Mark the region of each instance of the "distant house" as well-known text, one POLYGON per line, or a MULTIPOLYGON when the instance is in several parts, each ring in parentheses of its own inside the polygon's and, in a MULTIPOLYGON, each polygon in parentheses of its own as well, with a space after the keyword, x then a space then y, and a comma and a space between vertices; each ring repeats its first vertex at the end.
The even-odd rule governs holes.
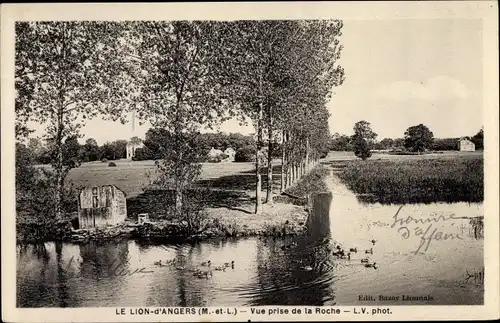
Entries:
POLYGON ((114 185, 105 185, 103 186, 89 187, 85 188, 80 192, 78 210, 79 228, 84 229, 104 227, 108 225, 115 225, 124 221, 127 217, 126 200, 126 194, 114 185))
POLYGON ((466 138, 460 138, 458 144, 459 151, 475 151, 475 144, 471 141, 466 138))
POLYGON ((212 147, 208 154, 209 157, 216 157, 222 155, 224 152, 222 150, 216 149, 212 147))
POLYGON ((227 159, 227 161, 232 162, 234 162, 235 158, 236 151, 230 147, 228 147, 223 153, 228 156, 227 159))
POLYGON ((140 143, 128 142, 126 147, 127 155, 127 159, 132 160, 135 155, 137 149, 139 148, 143 148, 144 146, 142 142, 140 143))
POLYGON ((216 159, 223 154, 223 151, 218 149, 216 149, 212 147, 210 151, 209 151, 207 155, 207 159, 211 160, 216 159))

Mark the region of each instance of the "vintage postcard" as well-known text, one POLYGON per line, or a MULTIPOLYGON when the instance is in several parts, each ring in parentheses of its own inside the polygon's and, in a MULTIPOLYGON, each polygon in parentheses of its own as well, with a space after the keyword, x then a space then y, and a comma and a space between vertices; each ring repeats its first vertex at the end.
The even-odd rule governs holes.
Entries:
POLYGON ((289 321, 499 319, 498 4, 492 1, 397 2, 274 2, 115 4, 7 4, 1 6, 2 258, 2 320, 8 322, 82 322, 289 321))

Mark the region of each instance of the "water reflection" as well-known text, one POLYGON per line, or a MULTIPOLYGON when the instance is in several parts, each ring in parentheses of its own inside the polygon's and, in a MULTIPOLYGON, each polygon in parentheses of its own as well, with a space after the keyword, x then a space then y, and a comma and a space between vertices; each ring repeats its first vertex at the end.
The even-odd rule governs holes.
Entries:
MULTIPOLYGON (((344 187, 332 179, 331 186, 332 194, 321 195, 312 202, 313 214, 308 220, 309 230, 305 236, 285 239, 261 238, 215 240, 194 244, 164 244, 147 241, 124 241, 112 243, 92 243, 84 245, 49 243, 38 245, 19 246, 17 250, 17 304, 21 307, 163 306, 221 306, 278 305, 382 305, 359 301, 359 295, 432 295, 435 300, 415 302, 411 304, 482 304, 484 291, 481 275, 483 267, 483 233, 482 204, 426 205, 408 205, 401 209, 401 216, 417 218, 431 217, 452 213, 465 219, 434 224, 440 231, 462 233, 464 240, 434 241, 426 252, 414 253, 419 242, 418 236, 405 239, 391 226, 397 207, 377 204, 363 205, 344 187), (201 268, 201 262, 212 261, 212 268, 235 260, 234 268, 229 267, 224 271, 212 271, 212 276, 199 279, 189 268, 201 268), (332 255, 337 241, 347 249, 357 247, 358 252, 351 255, 351 259, 340 259, 332 255), (365 268, 360 259, 368 256, 379 265, 379 269, 365 268), (164 265, 175 260, 175 265, 159 266, 154 263, 161 260, 164 265), (373 256, 363 252, 373 247, 373 256)), ((420 223, 412 223, 410 229, 414 230, 420 223)), ((391 303, 410 305, 400 301, 391 303)))

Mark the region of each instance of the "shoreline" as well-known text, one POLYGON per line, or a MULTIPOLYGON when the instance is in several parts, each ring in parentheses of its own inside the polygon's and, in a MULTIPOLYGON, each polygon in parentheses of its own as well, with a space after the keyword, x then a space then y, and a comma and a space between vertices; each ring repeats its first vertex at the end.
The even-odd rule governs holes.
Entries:
POLYGON ((309 207, 308 196, 326 191, 327 185, 325 180, 329 173, 328 166, 319 164, 292 186, 286 190, 284 194, 275 195, 274 204, 263 203, 262 214, 253 214, 254 205, 246 205, 238 208, 218 207, 208 207, 204 209, 206 215, 204 221, 204 228, 197 233, 187 234, 181 223, 169 221, 147 222, 143 224, 138 224, 134 221, 128 220, 120 224, 103 228, 81 229, 73 229, 69 223, 65 223, 61 228, 50 228, 58 233, 56 237, 52 234, 41 239, 18 239, 17 244, 31 244, 55 241, 83 244, 91 242, 106 242, 127 239, 184 242, 197 242, 215 238, 261 237, 259 236, 276 237, 295 236, 304 234, 307 230, 307 221, 311 211, 309 207), (302 195, 295 199, 289 196, 292 191, 296 195, 302 195))

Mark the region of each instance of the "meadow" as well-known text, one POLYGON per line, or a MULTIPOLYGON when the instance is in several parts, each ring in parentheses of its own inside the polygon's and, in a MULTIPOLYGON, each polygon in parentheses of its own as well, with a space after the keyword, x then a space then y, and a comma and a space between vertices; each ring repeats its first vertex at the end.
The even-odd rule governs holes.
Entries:
POLYGON ((484 201, 484 180, 483 157, 482 152, 447 152, 440 154, 414 155, 403 156, 395 155, 374 154, 370 159, 363 161, 351 158, 349 154, 334 154, 328 157, 328 162, 335 170, 338 177, 357 195, 361 201, 370 203, 377 202, 384 204, 422 203, 445 202, 451 203, 456 202, 466 202, 475 203, 484 201))
MULTIPOLYGON (((90 186, 115 185, 126 193, 127 198, 134 198, 141 194, 150 186, 152 181, 156 178, 156 167, 153 161, 140 161, 118 160, 115 162, 118 167, 108 167, 107 163, 98 162, 84 163, 80 167, 70 170, 67 179, 77 186, 90 186)), ((249 177, 250 180, 254 180, 253 174, 254 168, 253 163, 249 162, 247 163, 204 163, 202 166, 202 172, 199 179, 203 182, 213 181, 217 179, 244 176, 249 177)), ((238 182, 241 182, 241 177, 238 182)))

